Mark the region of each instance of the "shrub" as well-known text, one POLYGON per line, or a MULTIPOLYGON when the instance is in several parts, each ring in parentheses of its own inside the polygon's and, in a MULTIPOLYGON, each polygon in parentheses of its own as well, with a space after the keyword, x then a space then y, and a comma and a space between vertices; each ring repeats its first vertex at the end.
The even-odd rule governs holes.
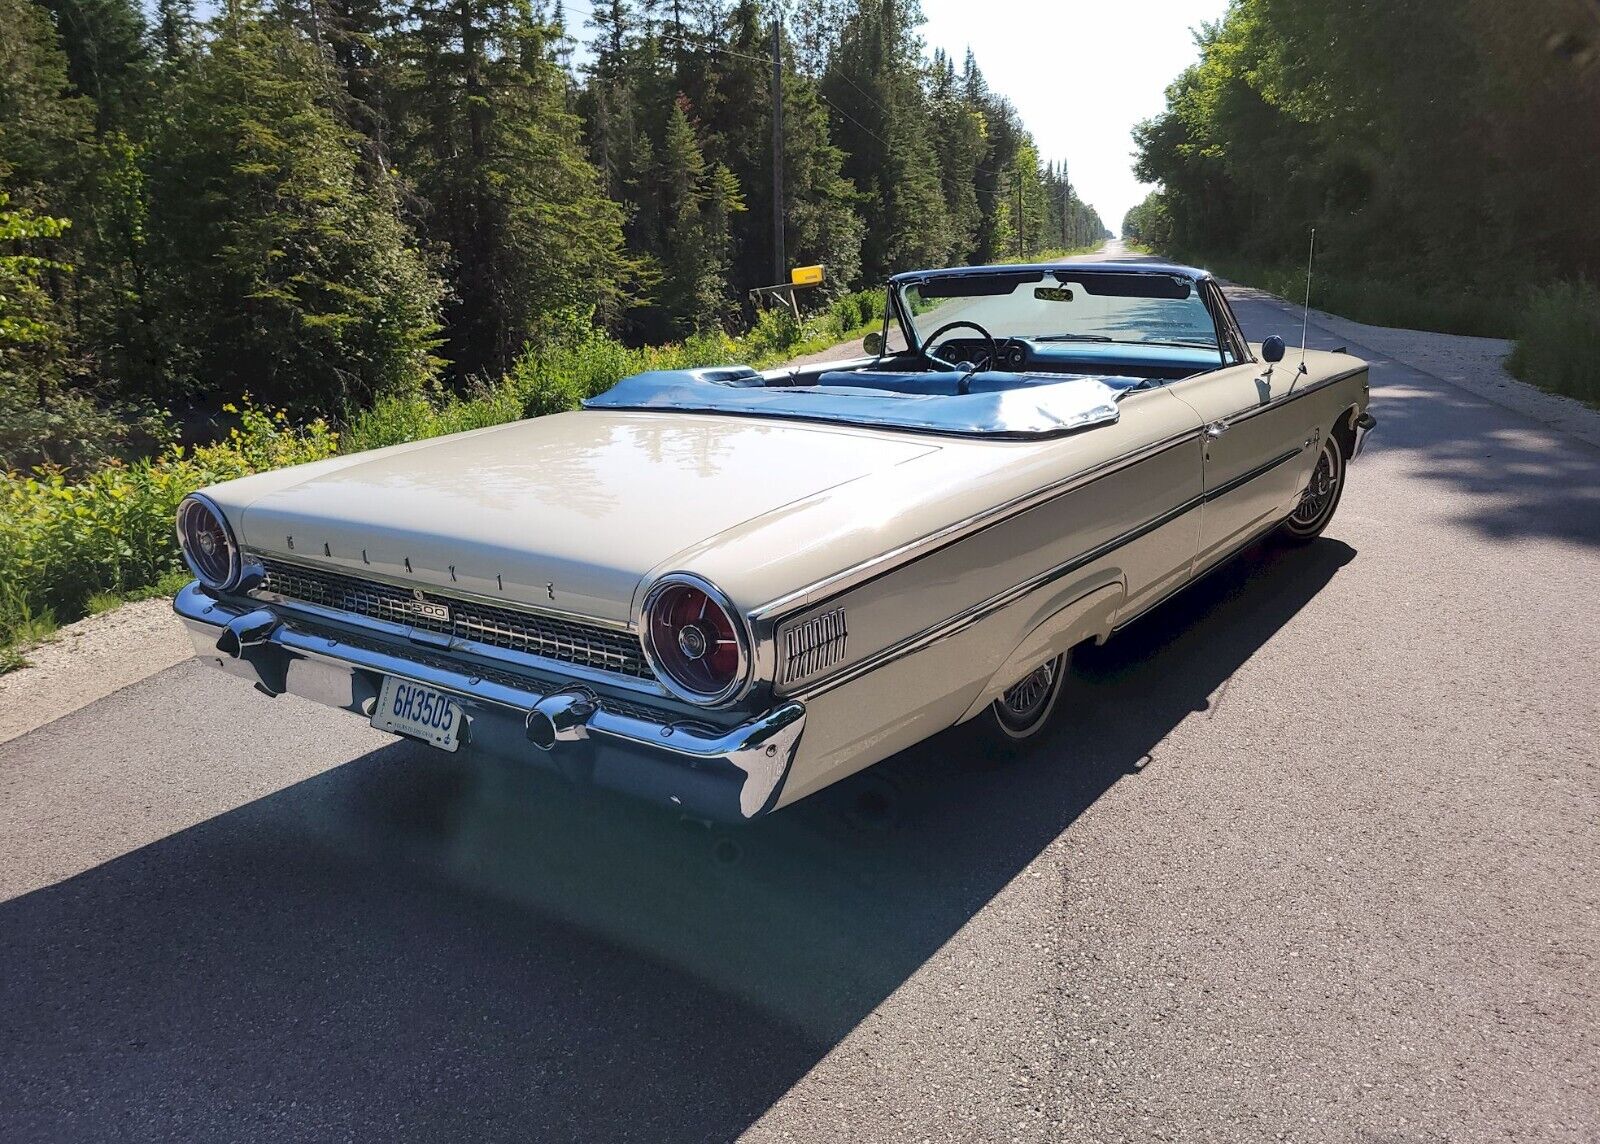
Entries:
POLYGON ((91 597, 106 592, 126 594, 156 583, 180 565, 172 524, 178 501, 195 489, 257 471, 320 459, 335 453, 336 436, 323 421, 301 429, 291 428, 281 414, 245 407, 239 427, 223 442, 190 451, 175 447, 153 459, 128 464, 110 463, 75 482, 57 468, 26 475, 0 474, 0 646, 24 636, 35 619, 49 614, 64 621, 84 615, 91 597))
POLYGON ((1600 286, 1586 281, 1555 283, 1530 292, 1518 316, 1516 345, 1507 364, 1514 375, 1549 391, 1570 396, 1600 407, 1600 286))
MULTIPOLYGON (((1503 290, 1479 290, 1463 284, 1442 286, 1436 281, 1415 282, 1318 269, 1314 276, 1311 303, 1314 308, 1365 324, 1487 337, 1511 337, 1514 331, 1514 313, 1503 290)), ((1275 293, 1298 307, 1305 299, 1305 266, 1261 265, 1185 254, 1180 259, 1210 269, 1222 278, 1275 293)))

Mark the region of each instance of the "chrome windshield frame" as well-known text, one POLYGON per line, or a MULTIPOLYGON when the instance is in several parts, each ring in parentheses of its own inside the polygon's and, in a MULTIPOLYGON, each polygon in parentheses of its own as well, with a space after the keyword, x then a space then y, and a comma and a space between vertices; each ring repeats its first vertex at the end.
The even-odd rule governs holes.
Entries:
MULTIPOLYGON (((1002 265, 955 268, 943 271, 911 272, 896 275, 888 282, 888 298, 907 344, 907 352, 921 353, 921 335, 916 328, 905 292, 929 281, 1012 274, 1023 275, 1037 273, 1040 280, 1076 270, 1097 275, 1117 274, 1132 277, 1156 277, 1181 278, 1189 282, 1197 299, 1210 317, 1215 346, 1204 348, 1216 350, 1220 358, 1231 351, 1239 358, 1234 364, 1255 360, 1238 332, 1235 322, 1212 275, 1207 272, 1166 265, 1146 267, 1137 263, 1123 266, 1090 263, 1068 264, 1002 265)), ((1014 336, 1024 340, 1050 336, 1036 331, 1026 334, 995 335, 1000 342, 1014 336)), ((1155 341, 1116 341, 1110 344, 1145 345, 1177 344, 1155 341)))

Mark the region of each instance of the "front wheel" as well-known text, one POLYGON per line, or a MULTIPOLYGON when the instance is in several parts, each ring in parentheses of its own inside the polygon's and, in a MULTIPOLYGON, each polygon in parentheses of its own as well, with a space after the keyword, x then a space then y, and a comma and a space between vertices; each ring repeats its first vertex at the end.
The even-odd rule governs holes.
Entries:
POLYGON ((1346 460, 1337 438, 1330 434, 1323 438, 1316 465, 1306 489, 1294 511, 1282 526, 1283 537, 1292 543, 1307 543, 1321 534, 1335 513, 1342 496, 1346 465, 1346 460))
POLYGON ((1067 656, 1062 654, 1035 669, 1008 689, 990 705, 978 720, 990 740, 1003 747, 1013 747, 1036 737, 1047 725, 1061 692, 1066 672, 1067 656))

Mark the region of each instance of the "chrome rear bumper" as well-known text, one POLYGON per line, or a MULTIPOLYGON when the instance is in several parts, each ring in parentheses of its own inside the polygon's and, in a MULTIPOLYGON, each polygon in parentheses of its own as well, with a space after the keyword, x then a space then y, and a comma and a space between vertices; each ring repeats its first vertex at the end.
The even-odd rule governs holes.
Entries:
POLYGON ((250 682, 267 695, 292 694, 369 717, 386 674, 448 692, 463 708, 462 748, 557 770, 571 778, 675 808, 695 817, 737 822, 768 812, 777 801, 803 731, 806 713, 803 704, 788 701, 728 731, 679 720, 653 719, 630 706, 628 712, 608 708, 606 699, 581 688, 536 690, 537 684, 494 671, 475 676, 472 663, 453 664, 433 654, 426 663, 407 656, 407 646, 304 625, 272 607, 247 608, 213 598, 193 582, 174 599, 174 609, 186 625, 200 657, 250 682))

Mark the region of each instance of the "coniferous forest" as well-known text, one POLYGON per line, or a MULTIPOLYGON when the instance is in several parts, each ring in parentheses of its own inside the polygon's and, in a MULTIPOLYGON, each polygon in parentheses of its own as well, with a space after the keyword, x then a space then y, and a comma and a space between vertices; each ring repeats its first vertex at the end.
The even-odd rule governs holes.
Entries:
POLYGON ((1099 242, 1108 233, 973 60, 925 54, 916 0, 229 0, 202 22, 190 0, 160 0, 148 17, 138 0, 0 0, 0 470, 52 462, 74 467, 149 450, 175 433, 172 413, 208 414, 245 395, 258 405, 340 421, 386 397, 465 395, 526 364, 528 354, 600 335, 635 348, 748 328, 756 318, 747 291, 773 282, 773 23, 781 59, 783 212, 787 266, 823 263, 828 284, 801 299, 811 310, 908 266, 991 260, 1099 242))

